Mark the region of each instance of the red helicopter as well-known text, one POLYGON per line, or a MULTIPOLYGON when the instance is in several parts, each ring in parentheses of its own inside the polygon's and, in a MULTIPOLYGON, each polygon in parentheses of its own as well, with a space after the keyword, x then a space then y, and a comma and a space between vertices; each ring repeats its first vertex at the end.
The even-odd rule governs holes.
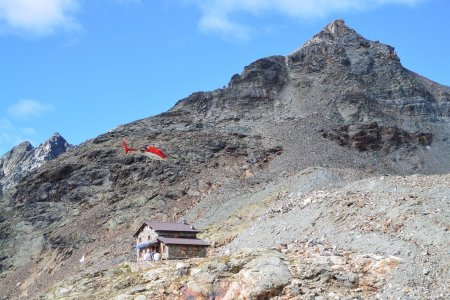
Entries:
POLYGON ((127 154, 130 152, 137 152, 142 154, 152 159, 159 160, 167 160, 167 155, 161 150, 155 147, 149 146, 143 149, 129 148, 126 142, 125 138, 122 139, 124 145, 125 153, 127 154))

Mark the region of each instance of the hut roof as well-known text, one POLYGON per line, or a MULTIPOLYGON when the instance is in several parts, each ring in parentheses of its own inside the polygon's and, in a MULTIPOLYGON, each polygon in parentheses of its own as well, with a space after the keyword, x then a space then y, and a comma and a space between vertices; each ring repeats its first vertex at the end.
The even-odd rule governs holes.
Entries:
POLYGON ((173 238, 161 237, 156 238, 161 242, 165 244, 169 244, 188 245, 194 245, 205 246, 209 246, 209 244, 204 241, 200 239, 184 238, 173 238))
POLYGON ((134 235, 136 237, 143 228, 147 225, 156 231, 163 231, 184 232, 191 232, 196 233, 200 232, 199 230, 195 229, 195 227, 191 225, 186 223, 166 222, 162 222, 144 221, 144 222, 134 235))

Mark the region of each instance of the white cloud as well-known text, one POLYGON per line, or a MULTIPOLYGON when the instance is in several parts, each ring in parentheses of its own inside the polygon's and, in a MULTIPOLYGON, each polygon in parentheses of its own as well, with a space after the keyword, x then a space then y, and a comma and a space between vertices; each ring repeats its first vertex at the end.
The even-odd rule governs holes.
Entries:
MULTIPOLYGON (((59 30, 73 31, 81 28, 80 22, 75 18, 76 14, 80 11, 82 0, 0 0, 0 34, 11 33, 23 35, 42 36, 50 35, 59 30)), ((135 4, 142 3, 144 0, 102 0, 106 3, 121 4, 135 4)))
POLYGON ((36 100, 28 99, 22 99, 17 103, 12 106, 8 108, 8 113, 13 117, 20 120, 26 120, 34 117, 38 117, 43 114, 48 113, 54 111, 54 106, 49 103, 43 103, 36 100))
POLYGON ((14 125, 8 119, 4 118, 0 118, 0 157, 15 146, 24 141, 27 140, 34 144, 34 139, 36 136, 36 131, 34 128, 26 127, 22 128, 14 125))
POLYGON ((187 0, 191 3, 194 3, 203 12, 199 24, 200 30, 218 33, 224 35, 231 35, 240 38, 248 36, 251 29, 249 26, 234 20, 238 14, 243 14, 262 15, 266 13, 276 13, 296 18, 308 19, 318 17, 322 17, 335 12, 340 12, 364 10, 370 9, 384 5, 392 4, 413 5, 428 0, 187 0))
POLYGON ((54 105, 49 103, 44 103, 30 99, 24 99, 11 106, 7 109, 8 117, 0 117, 0 156, 4 153, 8 151, 13 147, 26 140, 34 144, 35 140, 39 140, 39 132, 34 127, 31 119, 43 116, 45 114, 55 111, 54 105))
POLYGON ((39 36, 52 34, 58 29, 71 30, 79 27, 77 20, 74 18, 74 14, 79 10, 79 0, 0 0, 0 17, 3 32, 35 35, 39 36))
POLYGON ((209 32, 220 32, 228 36, 235 37, 241 39, 245 39, 249 37, 250 33, 250 29, 247 27, 242 25, 235 22, 230 21, 229 17, 227 15, 215 14, 205 14, 200 21, 199 26, 202 31, 209 32))

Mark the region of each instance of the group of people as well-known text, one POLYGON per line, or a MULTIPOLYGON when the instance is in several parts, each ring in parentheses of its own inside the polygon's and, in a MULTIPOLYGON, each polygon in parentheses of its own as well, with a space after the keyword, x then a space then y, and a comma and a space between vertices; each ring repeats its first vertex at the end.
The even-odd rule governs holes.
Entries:
POLYGON ((153 260, 155 261, 160 260, 161 256, 160 253, 157 252, 153 250, 145 253, 144 252, 144 257, 143 255, 144 260, 153 260))

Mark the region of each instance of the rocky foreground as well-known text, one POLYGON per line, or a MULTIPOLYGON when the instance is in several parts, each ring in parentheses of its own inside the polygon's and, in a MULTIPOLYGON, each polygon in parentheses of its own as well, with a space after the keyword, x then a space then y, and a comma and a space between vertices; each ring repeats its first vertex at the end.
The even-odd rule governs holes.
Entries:
POLYGON ((84 274, 58 284, 42 297, 42 299, 133 299, 137 300, 154 299, 271 299, 357 299, 378 298, 384 286, 403 259, 393 256, 388 257, 371 253, 360 254, 338 248, 332 245, 309 240, 300 242, 279 245, 278 249, 245 249, 234 252, 230 255, 216 256, 205 259, 193 259, 182 261, 171 261, 136 263, 125 263, 108 270, 84 274))
POLYGON ((361 180, 344 182, 337 171, 333 173, 324 169, 312 169, 292 178, 286 178, 281 185, 268 188, 265 192, 268 196, 264 202, 250 203, 233 212, 227 219, 217 224, 207 226, 203 236, 213 244, 207 259, 135 263, 131 261, 118 264, 110 268, 93 269, 95 257, 90 257, 77 267, 81 275, 57 283, 42 299, 107 299, 140 299, 214 299, 254 299, 446 299, 450 296, 449 287, 450 256, 448 252, 450 241, 449 227, 450 176, 371 177, 361 180), (322 177, 322 185, 318 188, 306 187, 309 182, 319 182, 322 177))

